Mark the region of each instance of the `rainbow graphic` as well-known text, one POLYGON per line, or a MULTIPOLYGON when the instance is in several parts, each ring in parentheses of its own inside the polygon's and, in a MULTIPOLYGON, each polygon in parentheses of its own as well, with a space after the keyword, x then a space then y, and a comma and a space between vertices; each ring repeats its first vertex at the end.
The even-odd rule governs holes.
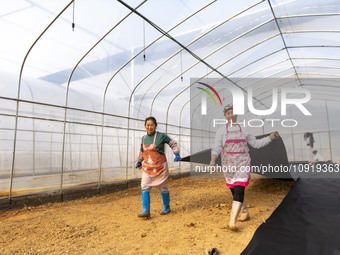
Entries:
MULTIPOLYGON (((218 98, 221 105, 222 107, 222 102, 220 97, 216 90, 211 86, 207 84, 200 82, 196 82, 198 83, 205 86, 210 89, 210 90, 214 92, 214 93, 217 97, 218 98)), ((206 89, 198 87, 198 89, 200 89, 206 92, 213 100, 215 104, 216 105, 217 105, 216 101, 214 97, 211 92, 210 92, 206 89)))
MULTIPOLYGON (((206 115, 207 113, 207 106, 206 97, 202 96, 201 107, 201 113, 202 115, 206 115)), ((198 83, 204 86, 205 86, 213 92, 217 97, 222 107, 222 102, 220 97, 216 90, 211 86, 205 83, 201 82, 196 82, 198 83)), ((215 104, 216 106, 217 104, 217 103, 212 93, 208 90, 204 88, 198 87, 197 88, 205 92, 211 97, 215 104)))

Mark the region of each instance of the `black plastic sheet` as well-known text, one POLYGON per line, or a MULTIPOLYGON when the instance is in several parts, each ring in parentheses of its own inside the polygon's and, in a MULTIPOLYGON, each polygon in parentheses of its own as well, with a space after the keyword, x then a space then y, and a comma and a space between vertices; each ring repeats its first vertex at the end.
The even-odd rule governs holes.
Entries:
POLYGON ((313 178, 303 179, 299 178, 292 189, 273 213, 256 231, 251 241, 241 254, 244 255, 264 255, 268 254, 283 255, 289 254, 298 255, 336 255, 340 254, 340 179, 323 179, 313 178))

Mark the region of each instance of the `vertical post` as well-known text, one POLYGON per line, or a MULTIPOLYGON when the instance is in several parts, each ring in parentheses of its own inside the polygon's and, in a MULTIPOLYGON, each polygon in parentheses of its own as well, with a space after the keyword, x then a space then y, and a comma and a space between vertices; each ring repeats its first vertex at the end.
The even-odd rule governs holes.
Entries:
MULTIPOLYGON (((32 127, 32 131, 33 147, 33 151, 32 155, 33 153, 32 159, 33 157, 33 176, 35 176, 35 148, 36 150, 35 143, 35 130, 34 119, 32 119, 33 123, 32 127)), ((34 107, 33 108, 34 110, 34 107)))
POLYGON ((18 87, 17 91, 16 106, 15 126, 14 130, 13 153, 11 170, 10 175, 9 199, 11 200, 11 196, 13 185, 13 179, 15 164, 16 147, 17 135, 19 105, 20 97, 21 84, 23 69, 28 56, 32 49, 39 40, 49 28, 70 5, 74 0, 70 1, 65 7, 53 20, 44 30, 38 37, 31 46, 29 50, 27 52, 21 66, 19 77, 18 87))
MULTIPOLYGON (((134 87, 134 82, 135 84, 134 78, 135 80, 134 73, 134 66, 135 62, 134 53, 134 49, 132 46, 131 51, 131 60, 132 58, 131 65, 131 91, 133 91, 134 87)), ((133 130, 132 135, 132 160, 135 160, 136 157, 135 152, 135 130, 133 130)), ((134 95, 132 95, 132 98, 131 103, 132 107, 131 116, 134 117, 135 104, 134 95)), ((133 171, 135 177, 136 175, 136 170, 133 166, 133 171)), ((135 121, 132 122, 134 123, 133 127, 136 127, 137 122, 135 121)), ((145 46, 145 42, 144 40, 144 44, 145 46)), ((144 51, 144 55, 145 57, 145 53, 144 51)), ((145 40, 145 37, 144 38, 145 40)))
POLYGON ((295 155, 295 148, 294 139, 294 135, 291 127, 291 133, 292 143, 293 161, 295 161, 296 160, 295 155))
POLYGON ((63 200, 63 179, 65 155, 65 151, 66 135, 67 114, 67 102, 68 94, 68 90, 67 88, 66 95, 64 113, 63 133, 62 148, 62 155, 61 164, 60 181, 60 195, 63 200))
MULTIPOLYGON (((291 132, 292 144, 293 160, 294 161, 296 160, 295 155, 295 149, 294 136, 293 129, 292 127, 290 128, 291 132)), ((292 118, 291 108, 290 111, 290 117, 292 118)))
MULTIPOLYGON (((75 161, 78 162, 82 162, 81 158, 82 156, 82 134, 80 134, 79 137, 79 144, 78 149, 79 147, 78 156, 78 161, 76 156, 75 158, 75 161)), ((78 170, 81 170, 82 168, 81 163, 78 163, 78 170)), ((86 156, 86 142, 84 146, 85 150, 83 151, 86 156)), ((76 169, 77 171, 77 163, 75 167, 76 169)), ((92 165, 91 163, 90 166, 90 170, 92 166, 92 165)), ((92 155, 91 157, 90 156, 92 162, 92 155)), ((92 144, 91 142, 91 146, 92 148, 92 144)))
POLYGON ((204 132, 203 125, 204 121, 203 118, 204 118, 202 115, 201 124, 201 144, 200 142, 201 146, 201 152, 203 150, 204 144, 204 132))
POLYGON ((330 160, 333 161, 332 158, 332 146, 330 132, 330 124, 328 111, 328 107, 327 100, 325 100, 326 112, 327 121, 328 127, 328 136, 329 142, 330 156, 330 160))
POLYGON ((18 118, 19 106, 20 106, 19 102, 20 94, 20 84, 21 80, 20 80, 18 88, 17 98, 16 103, 16 116, 15 120, 14 137, 13 146, 12 165, 10 175, 10 179, 9 196, 9 200, 11 200, 12 194, 13 185, 14 171, 15 164, 16 148, 17 137, 18 121, 19 121, 18 118))
POLYGON ((121 156, 122 152, 121 154, 120 144, 119 137, 120 137, 118 132, 119 130, 120 129, 116 128, 117 139, 117 143, 118 147, 119 156, 120 168, 122 165, 122 158, 121 156))
POLYGON ((103 146, 104 126, 104 122, 105 102, 105 98, 106 94, 104 94, 103 105, 102 120, 101 133, 100 156, 99 163, 99 167, 98 184, 98 189, 100 189, 101 180, 102 170, 103 151, 103 146))
MULTIPOLYGON (((71 127, 70 123, 69 125, 69 141, 70 157, 70 169, 72 173, 73 171, 73 157, 72 142, 71 127)), ((76 134, 73 135, 76 137, 76 134)))
POLYGON ((128 158, 129 154, 129 133, 130 129, 129 131, 130 121, 130 117, 128 117, 127 131, 126 148, 127 152, 126 150, 126 174, 125 172, 126 176, 126 183, 128 180, 128 172, 129 162, 128 163, 129 156, 128 158))
MULTIPOLYGON (((126 155, 126 183, 128 180, 129 160, 129 144, 130 126, 130 107, 129 107, 128 112, 128 120, 127 131, 126 150, 127 148, 126 155)), ((134 89, 134 58, 132 57, 131 68, 131 91, 135 90, 134 89)), ((132 105, 132 116, 133 118, 134 108, 134 95, 132 95, 131 101, 130 105, 132 105)), ((133 46, 131 49, 131 56, 132 56, 134 51, 133 46)))
POLYGON ((52 157, 53 159, 52 154, 53 145, 52 147, 53 143, 53 131, 51 131, 51 135, 50 148, 50 161, 49 159, 50 165, 50 173, 52 173, 52 157))
MULTIPOLYGON (((301 145, 300 143, 301 153, 303 157, 304 150, 302 149, 303 147, 303 140, 301 136, 300 139, 301 145)), ((311 147, 309 147, 310 149, 311 151, 311 147)), ((308 154, 311 155, 311 153, 308 154)))
MULTIPOLYGON (((96 131, 95 138, 96 142, 97 158, 98 161, 97 161, 99 165, 99 168, 101 168, 100 163, 101 158, 100 157, 101 152, 99 144, 98 131, 98 126, 96 126, 96 131)), ((92 137, 91 139, 91 148, 90 152, 91 156, 91 169, 93 168, 94 162, 93 164, 92 153, 93 151, 92 146, 93 148, 92 143, 92 137)), ((98 175, 98 189, 100 185, 99 178, 100 178, 98 175)))
POLYGON ((207 144, 209 144, 209 148, 211 148, 211 132, 210 127, 211 129, 210 124, 209 122, 208 126, 208 130, 207 128, 208 132, 208 139, 209 143, 207 144))
MULTIPOLYGON (((179 126, 178 124, 179 133, 178 131, 179 136, 178 140, 179 146, 178 144, 179 148, 181 144, 181 126, 180 128, 181 124, 181 117, 182 109, 183 109, 182 107, 179 117, 179 126)), ((179 161, 179 174, 181 171, 181 161, 179 161)))

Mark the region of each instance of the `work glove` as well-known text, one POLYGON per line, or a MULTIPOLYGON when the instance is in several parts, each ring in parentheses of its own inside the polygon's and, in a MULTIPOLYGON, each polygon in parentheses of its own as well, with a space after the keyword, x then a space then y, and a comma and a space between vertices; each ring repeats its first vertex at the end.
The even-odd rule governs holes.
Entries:
POLYGON ((135 168, 141 169, 142 167, 142 163, 138 161, 136 164, 136 167, 135 168))
POLYGON ((279 138, 279 133, 277 132, 272 132, 269 137, 271 139, 269 140, 274 140, 279 138))
POLYGON ((176 153, 175 155, 174 162, 177 162, 181 160, 182 159, 179 154, 180 153, 176 153))

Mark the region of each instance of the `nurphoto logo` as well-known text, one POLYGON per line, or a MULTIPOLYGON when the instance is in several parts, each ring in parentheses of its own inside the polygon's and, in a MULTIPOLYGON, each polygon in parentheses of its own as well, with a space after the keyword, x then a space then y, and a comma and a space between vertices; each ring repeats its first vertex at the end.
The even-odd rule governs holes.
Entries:
MULTIPOLYGON (((282 88, 280 91, 280 96, 281 116, 287 116, 287 105, 294 105, 306 116, 310 116, 312 115, 306 108, 303 104, 309 102, 311 98, 311 94, 308 90, 301 88, 282 88), (295 95, 292 98, 291 95, 295 95), (301 98, 297 98, 298 95, 301 98)), ((276 111, 279 104, 278 96, 279 92, 277 88, 272 88, 272 104, 270 108, 265 110, 260 110, 255 108, 253 102, 253 93, 252 88, 247 88, 247 104, 249 111, 255 115, 262 116, 267 116, 274 113, 276 111)), ((239 87, 233 86, 235 87, 225 87, 230 91, 232 95, 233 109, 233 113, 237 115, 245 115, 245 97, 243 92, 239 87)), ((244 119, 243 123, 237 123, 245 126, 247 124, 251 127, 259 127, 263 126, 265 121, 271 122, 273 128, 275 123, 276 122, 280 122, 283 127, 293 127, 297 126, 298 122, 294 119, 285 119, 280 121, 279 119, 270 119, 266 118, 265 120, 259 119, 251 119, 246 122, 244 119)), ((206 97, 202 96, 201 105, 201 115, 207 115, 207 104, 206 97)), ((211 86, 205 83, 197 82, 202 85, 203 85, 211 90, 219 100, 222 107, 222 102, 220 97, 216 90, 211 86)), ((227 123, 225 119, 213 119, 213 125, 214 127, 219 124, 225 124, 227 123)), ((197 87, 207 93, 212 99, 217 106, 216 101, 212 93, 208 90, 204 88, 197 87)))

